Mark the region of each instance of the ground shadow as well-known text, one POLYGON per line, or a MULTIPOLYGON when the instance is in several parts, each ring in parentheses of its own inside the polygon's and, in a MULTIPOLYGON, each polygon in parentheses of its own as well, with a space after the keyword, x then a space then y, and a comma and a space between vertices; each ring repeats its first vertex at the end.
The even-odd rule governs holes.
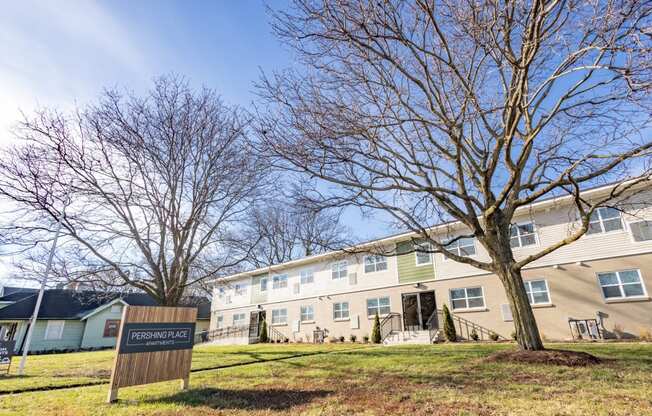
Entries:
POLYGON ((307 404, 315 399, 325 397, 333 393, 332 391, 322 390, 294 390, 272 389, 242 389, 238 390, 207 388, 189 390, 161 399, 150 401, 160 403, 171 403, 182 404, 195 407, 200 406, 205 406, 215 409, 236 409, 259 410, 263 409, 280 410, 286 410, 296 406, 307 404))

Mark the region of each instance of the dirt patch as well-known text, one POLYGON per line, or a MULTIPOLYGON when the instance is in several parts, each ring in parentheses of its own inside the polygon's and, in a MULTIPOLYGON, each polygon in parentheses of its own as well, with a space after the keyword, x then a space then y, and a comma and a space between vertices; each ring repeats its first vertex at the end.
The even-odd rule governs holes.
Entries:
POLYGON ((602 360, 588 353, 564 350, 554 350, 535 351, 515 350, 503 351, 493 354, 486 358, 486 361, 491 362, 542 364, 559 365, 573 367, 580 367, 599 364, 602 360))

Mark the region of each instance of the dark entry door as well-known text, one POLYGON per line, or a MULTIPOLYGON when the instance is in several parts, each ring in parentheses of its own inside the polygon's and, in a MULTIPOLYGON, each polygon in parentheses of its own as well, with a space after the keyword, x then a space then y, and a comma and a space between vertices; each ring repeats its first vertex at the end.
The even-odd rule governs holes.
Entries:
POLYGON ((405 294, 402 295, 404 327, 404 330, 411 331, 428 329, 427 325, 427 321, 436 309, 436 304, 434 291, 430 291, 428 292, 424 292, 405 294))
POLYGON ((265 311, 253 311, 250 315, 249 334, 250 342, 257 342, 258 338, 260 334, 261 327, 265 320, 265 311))

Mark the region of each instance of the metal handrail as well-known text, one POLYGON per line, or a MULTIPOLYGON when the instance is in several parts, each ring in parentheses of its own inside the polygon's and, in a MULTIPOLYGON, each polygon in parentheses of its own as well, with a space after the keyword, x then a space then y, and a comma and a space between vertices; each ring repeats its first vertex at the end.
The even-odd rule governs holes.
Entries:
POLYGON ((401 331, 401 321, 400 314, 393 312, 391 312, 383 318, 380 323, 380 327, 381 341, 382 342, 390 335, 395 331, 401 331))
POLYGON ((429 339, 432 344, 434 338, 436 334, 439 329, 438 310, 435 309, 427 320, 426 323, 426 327, 429 331, 429 339))
POLYGON ((269 342, 281 342, 283 341, 288 338, 282 333, 271 325, 268 325, 268 338, 269 342))
POLYGON ((243 336, 248 335, 249 326, 245 325, 243 326, 231 326, 223 328, 218 328, 207 332, 207 338, 208 342, 216 339, 233 337, 236 336, 243 336))
MULTIPOLYGON (((506 340, 506 338, 496 332, 459 316, 451 312, 450 314, 454 322, 458 338, 469 340, 474 329, 480 340, 490 339, 491 334, 496 334, 499 339, 506 340)), ((443 311, 441 310, 437 310, 437 314, 440 319, 440 322, 444 322, 443 311)), ((442 327, 437 329, 443 329, 442 327)))

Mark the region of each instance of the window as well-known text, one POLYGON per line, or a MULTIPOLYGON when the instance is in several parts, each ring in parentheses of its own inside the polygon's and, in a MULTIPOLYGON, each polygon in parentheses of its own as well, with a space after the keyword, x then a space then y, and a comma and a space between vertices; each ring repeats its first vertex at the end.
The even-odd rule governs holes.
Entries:
POLYGON ((636 270, 631 270, 612 272, 598 273, 599 282, 605 299, 633 298, 646 296, 645 289, 643 285, 639 270, 635 269, 636 270))
POLYGON ((416 266, 431 264, 432 260, 431 247, 430 243, 425 242, 423 243, 417 244, 415 249, 416 261, 416 266))
POLYGON ((379 255, 370 255, 364 257, 364 269, 365 273, 370 273, 380 271, 387 270, 387 260, 385 256, 379 255))
POLYGON ((235 290, 234 288, 235 294, 236 296, 240 296, 245 294, 245 288, 244 284, 235 284, 235 290))
POLYGON ((314 321, 314 307, 311 305, 307 305, 305 306, 301 306, 300 309, 300 318, 301 322, 307 322, 314 321))
POLYGON ((450 292, 450 297, 453 310, 460 309, 484 308, 484 299, 482 287, 474 287, 472 288, 466 288, 452 289, 450 292))
POLYGON ((475 242, 475 238, 463 237, 465 238, 460 238, 446 245, 446 249, 459 256, 472 256, 476 254, 475 242))
POLYGON ((110 312, 114 314, 118 314, 122 312, 122 305, 118 304, 114 304, 116 305, 112 305, 110 309, 110 312))
POLYGON ((512 224, 510 228, 510 246, 513 248, 528 246, 536 244, 536 236, 535 232, 534 223, 530 222, 528 223, 516 224, 512 224))
POLYGON ((275 289, 287 288, 288 282, 288 278, 287 274, 282 274, 284 275, 279 275, 273 276, 272 283, 272 288, 275 289))
POLYGON ((103 335, 104 338, 108 338, 117 337, 118 335, 119 328, 120 324, 120 320, 106 320, 103 335))
POLYGON ((267 277, 265 277, 260 279, 260 291, 262 292, 267 290, 267 285, 268 281, 267 277))
POLYGON ((230 304, 232 303, 231 298, 232 297, 227 295, 225 298, 225 304, 230 304))
POLYGON ((61 320, 51 320, 46 322, 47 324, 44 336, 44 340, 60 340, 62 337, 65 324, 65 321, 61 320))
POLYGON ((312 271, 310 270, 305 270, 307 271, 302 271, 300 275, 300 282, 303 286, 303 284, 307 284, 314 283, 314 275, 312 271))
POLYGON ((368 316, 375 316, 377 312, 379 316, 386 315, 390 313, 390 297, 381 297, 375 298, 367 299, 367 312, 368 316))
POLYGON ((287 310, 288 309, 285 308, 281 309, 276 309, 272 310, 272 325, 276 325, 287 324, 287 310))
POLYGON ((225 289, 224 287, 220 287, 219 290, 219 298, 223 298, 225 295, 225 289))
POLYGON ((233 326, 244 326, 246 323, 246 317, 245 313, 235 313, 237 314, 233 314, 233 326))
POLYGON ((652 240, 652 221, 642 220, 638 221, 632 222, 629 225, 633 240, 637 242, 647 241, 652 240))
POLYGON ((347 271, 348 263, 346 260, 342 261, 332 263, 331 267, 332 277, 333 280, 346 278, 347 276, 347 271))
POLYGON ((530 281, 524 281, 525 288, 531 305, 544 304, 550 304, 550 299, 548 286, 546 280, 532 280, 530 281))
POLYGON ((347 302, 340 302, 338 303, 334 303, 333 306, 333 319, 336 320, 344 320, 349 319, 349 303, 347 302))
POLYGON ((217 318, 217 329, 223 328, 224 323, 224 319, 223 315, 218 315, 217 318))
POLYGON ((586 234, 595 234, 615 231, 624 229, 620 211, 616 209, 607 207, 602 207, 595 210, 591 216, 586 234))

